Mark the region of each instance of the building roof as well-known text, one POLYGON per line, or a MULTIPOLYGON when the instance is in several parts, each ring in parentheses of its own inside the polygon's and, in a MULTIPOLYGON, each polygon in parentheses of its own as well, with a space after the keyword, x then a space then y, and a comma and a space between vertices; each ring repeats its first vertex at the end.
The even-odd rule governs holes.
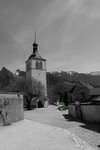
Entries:
POLYGON ((25 93, 17 91, 12 91, 0 90, 0 94, 18 94, 23 95, 25 93))
POLYGON ((100 95, 100 88, 94 88, 90 89, 90 90, 89 94, 92 95, 100 95))
POLYGON ((92 89, 94 87, 90 84, 82 81, 79 81, 80 83, 88 89, 92 89))
POLYGON ((98 96, 94 98, 93 97, 92 101, 100 101, 100 96, 98 96))
POLYGON ((40 56, 39 57, 35 56, 33 54, 29 56, 29 59, 25 62, 27 63, 30 59, 39 60, 46 61, 46 59, 45 59, 40 56))
POLYGON ((38 59, 47 60, 45 59, 44 59, 39 55, 34 56, 33 54, 29 56, 29 59, 34 58, 34 59, 38 59))

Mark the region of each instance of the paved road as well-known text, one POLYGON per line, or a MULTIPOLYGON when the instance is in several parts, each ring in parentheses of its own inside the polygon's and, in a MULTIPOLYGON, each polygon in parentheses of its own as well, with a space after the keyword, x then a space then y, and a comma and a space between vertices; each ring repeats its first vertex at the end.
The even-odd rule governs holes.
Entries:
MULTIPOLYGON (((36 109, 32 111, 26 111, 25 114, 25 118, 31 120, 45 124, 47 124, 58 127, 65 129, 67 129, 73 136, 73 134, 77 136, 81 139, 85 141, 95 149, 99 149, 100 147, 100 126, 96 124, 88 124, 80 122, 78 122, 75 120, 69 117, 68 112, 69 111, 64 111, 62 112, 58 110, 56 106, 50 106, 47 108, 36 109)), ((82 144, 82 142, 80 139, 80 144, 82 144)))
MULTIPOLYGON (((83 147, 80 146, 77 141, 78 141, 77 137, 74 136, 74 137, 73 141, 72 138, 69 132, 68 131, 61 128, 56 127, 35 122, 35 121, 28 120, 24 120, 15 123, 10 126, 2 127, 0 127, 0 150, 67 150, 83 150, 83 147)), ((85 142, 84 144, 85 150, 92 150, 85 142), (87 149, 88 148, 90 149, 87 149)))

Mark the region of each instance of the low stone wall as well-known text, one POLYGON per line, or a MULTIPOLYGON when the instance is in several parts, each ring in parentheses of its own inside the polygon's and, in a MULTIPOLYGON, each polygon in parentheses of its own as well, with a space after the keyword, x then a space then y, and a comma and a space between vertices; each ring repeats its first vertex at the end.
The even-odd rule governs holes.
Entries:
POLYGON ((85 104, 81 104, 79 107, 79 109, 75 104, 71 104, 68 106, 69 110, 69 114, 73 117, 77 119, 78 119, 94 123, 99 123, 100 121, 100 105, 95 105, 85 104))
POLYGON ((68 111, 71 116, 75 118, 76 118, 75 105, 74 104, 70 104, 68 107, 68 111))
POLYGON ((100 105, 81 105, 82 116, 83 120, 95 123, 98 122, 100 122, 100 105))
POLYGON ((9 92, 11 93, 5 92, 0 92, 0 125, 3 125, 4 123, 4 121, 11 123, 21 120, 25 119, 24 118, 23 102, 23 96, 22 94, 18 95, 18 93, 13 93, 9 92))

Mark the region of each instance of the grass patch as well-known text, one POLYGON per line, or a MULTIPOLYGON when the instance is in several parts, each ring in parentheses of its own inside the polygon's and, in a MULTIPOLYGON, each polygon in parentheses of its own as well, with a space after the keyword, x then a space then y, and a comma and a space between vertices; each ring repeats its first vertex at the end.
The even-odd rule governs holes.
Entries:
POLYGON ((60 111, 64 111, 68 109, 68 106, 63 105, 63 106, 58 107, 58 108, 60 111))

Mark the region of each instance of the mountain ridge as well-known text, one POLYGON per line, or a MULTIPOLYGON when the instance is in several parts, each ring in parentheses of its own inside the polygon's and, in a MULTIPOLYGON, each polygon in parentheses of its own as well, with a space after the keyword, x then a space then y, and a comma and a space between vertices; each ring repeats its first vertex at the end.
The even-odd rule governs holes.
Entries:
MULTIPOLYGON (((99 71, 95 72, 87 73, 80 73, 73 71, 63 71, 59 72, 55 71, 57 72, 47 72, 47 85, 48 83, 49 87, 51 86, 55 86, 56 83, 60 83, 62 82, 64 84, 69 82, 70 84, 73 83, 82 83, 82 84, 87 86, 90 87, 100 87, 100 76, 99 71)), ((25 79, 25 73, 26 72, 20 71, 24 73, 22 74, 17 75, 8 70, 6 67, 3 67, 0 71, 0 90, 5 89, 11 90, 14 85, 17 86, 15 83, 18 82, 20 85, 20 82, 18 81, 21 81, 24 77, 25 79)))

